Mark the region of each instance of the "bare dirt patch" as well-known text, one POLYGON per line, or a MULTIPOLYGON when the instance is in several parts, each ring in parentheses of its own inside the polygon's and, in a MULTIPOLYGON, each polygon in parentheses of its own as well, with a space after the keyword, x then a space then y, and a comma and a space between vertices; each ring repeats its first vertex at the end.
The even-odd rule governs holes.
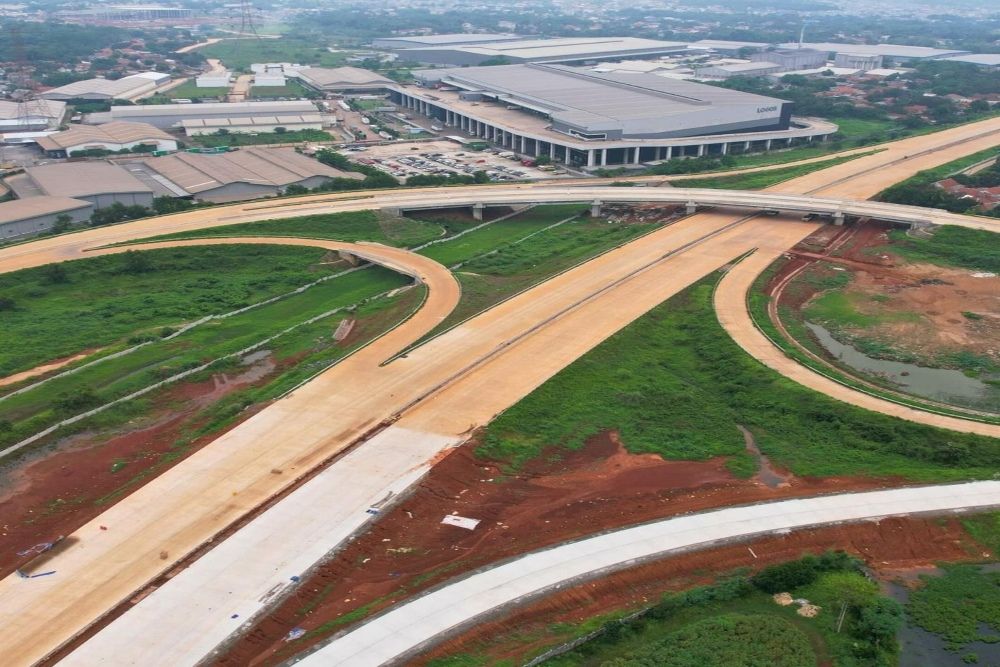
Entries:
POLYGON ((656 455, 628 453, 612 432, 591 439, 581 451, 569 452, 554 449, 530 463, 515 476, 504 476, 501 465, 475 457, 475 441, 465 444, 436 464, 414 492, 386 513, 366 532, 310 575, 298 589, 232 645, 216 663, 225 665, 276 664, 322 639, 379 610, 452 577, 504 558, 608 529, 702 509, 795 496, 894 485, 893 480, 788 478, 776 489, 760 481, 735 479, 720 458, 704 461, 665 461, 656 455), (444 516, 454 513, 481 521, 474 531, 440 524, 444 516), (287 634, 296 627, 306 630, 305 637, 286 643, 287 634))

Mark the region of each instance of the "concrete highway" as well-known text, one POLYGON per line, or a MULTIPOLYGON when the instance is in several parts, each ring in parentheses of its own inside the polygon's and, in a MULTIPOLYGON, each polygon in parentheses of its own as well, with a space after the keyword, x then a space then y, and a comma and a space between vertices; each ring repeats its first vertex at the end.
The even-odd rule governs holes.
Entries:
MULTIPOLYGON (((52 560, 58 574, 38 580, 6 579, 0 583, 0 639, 11 665, 29 664, 49 653, 219 531, 291 483, 292 479, 355 444, 351 453, 255 519, 90 639, 66 664, 191 664, 274 597, 274 579, 299 575, 308 560, 331 549, 370 518, 363 510, 427 469, 444 447, 463 441, 471 427, 481 425, 620 328, 708 272, 753 249, 778 254, 819 227, 819 223, 748 216, 721 210, 692 216, 569 271, 477 317, 386 366, 378 366, 388 348, 359 353, 226 434, 122 502, 74 535, 81 540, 52 560), (386 420, 397 420, 389 428, 358 444, 358 437, 386 420), (316 512, 318 496, 337 511, 316 512), (169 517, 166 526, 146 517, 169 517)), ((318 196, 207 209, 53 238, 0 250, 0 272, 86 255, 85 250, 109 243, 248 220, 295 216, 308 212, 403 207, 422 198, 443 206, 505 192, 536 202, 540 186, 505 186, 318 196)), ((941 149, 918 155, 912 139, 846 164, 862 175, 865 189, 880 189, 911 172, 996 144, 999 120, 920 137, 920 149, 941 149)), ((812 174, 801 186, 804 192, 817 189, 816 183, 836 183, 825 196, 832 200, 858 185, 835 168, 812 174)), ((583 188, 568 198, 608 200, 626 188, 583 188)), ((984 425, 967 422, 961 428, 977 432, 984 425)), ((660 190, 640 187, 644 198, 660 190)))
POLYGON ((394 608, 326 644, 297 663, 307 667, 375 667, 388 664, 401 664, 448 636, 468 627, 482 617, 528 601, 540 595, 649 560, 693 549, 701 549, 722 543, 743 540, 809 527, 872 520, 893 516, 979 510, 1000 506, 1000 481, 989 481, 964 484, 906 488, 799 499, 722 509, 673 518, 624 529, 528 554, 506 563, 468 576, 394 608))

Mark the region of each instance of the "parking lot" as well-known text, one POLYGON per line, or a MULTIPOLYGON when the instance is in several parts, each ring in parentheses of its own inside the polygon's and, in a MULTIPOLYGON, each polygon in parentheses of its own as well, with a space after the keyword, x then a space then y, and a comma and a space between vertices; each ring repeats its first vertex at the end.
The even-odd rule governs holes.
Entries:
POLYGON ((401 180, 416 175, 471 175, 477 171, 485 171, 492 182, 536 180, 566 177, 566 172, 557 166, 540 168, 523 164, 520 157, 506 151, 492 148, 482 151, 464 150, 460 143, 449 141, 432 141, 428 142, 408 142, 344 150, 345 154, 353 161, 372 166, 401 180))

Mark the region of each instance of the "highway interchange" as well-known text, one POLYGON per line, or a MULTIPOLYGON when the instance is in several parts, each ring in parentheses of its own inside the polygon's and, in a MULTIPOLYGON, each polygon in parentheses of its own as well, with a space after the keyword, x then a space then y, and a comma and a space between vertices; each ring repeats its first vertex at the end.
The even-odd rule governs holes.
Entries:
MULTIPOLYGON (((246 221, 350 210, 568 201, 694 202, 719 207, 688 217, 583 264, 485 312, 386 365, 381 363, 435 327, 458 302, 458 287, 449 271, 413 253, 371 244, 331 244, 418 277, 428 288, 428 301, 409 321, 251 418, 116 505, 71 536, 78 541, 57 556, 58 576, 28 581, 12 576, 0 582, 0 640, 10 665, 32 664, 49 655, 237 520, 254 512, 277 493, 293 490, 128 609, 64 660, 65 664, 193 664, 202 659, 323 557, 371 519, 364 509, 391 493, 401 493, 427 470, 435 458, 611 334, 706 274, 752 251, 716 296, 722 323, 745 349, 793 379, 852 403, 923 423, 997 436, 1000 427, 907 409, 837 385, 835 391, 754 338, 752 323, 739 317, 741 296, 760 270, 823 223, 801 219, 801 212, 907 217, 911 220, 999 229, 996 221, 861 201, 916 171, 1000 144, 1000 118, 886 145, 885 150, 780 184, 767 193, 594 186, 527 185, 326 195, 213 208, 46 239, 0 250, 0 272, 120 250, 93 250, 107 244, 246 221), (754 216, 747 209, 797 210, 796 216, 754 216), (299 486, 296 480, 347 450, 351 450, 299 486)), ((274 238, 248 241, 321 245, 325 242, 274 238)), ((1000 496, 992 486, 981 506, 1000 496)))

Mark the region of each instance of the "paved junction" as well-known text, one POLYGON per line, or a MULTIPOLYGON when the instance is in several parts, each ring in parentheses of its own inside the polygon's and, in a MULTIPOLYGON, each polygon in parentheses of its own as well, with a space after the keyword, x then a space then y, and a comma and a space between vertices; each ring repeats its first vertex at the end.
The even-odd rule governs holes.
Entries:
MULTIPOLYGON (((720 208, 686 218, 585 263, 487 311, 388 364, 380 364, 410 341, 415 330, 401 327, 217 439, 70 536, 76 541, 51 562, 58 574, 34 581, 10 577, 0 582, 0 642, 10 665, 31 664, 58 648, 207 541, 281 491, 293 488, 295 479, 340 454, 340 458, 154 590, 79 648, 66 664, 194 664, 270 602, 312 563, 365 525, 371 516, 364 511, 421 476, 441 453, 619 329, 704 275, 753 250, 776 256, 819 228, 818 221, 760 216, 720 208)), ((326 195, 205 209, 36 241, 0 250, 0 272, 87 255, 86 250, 110 243, 258 219, 291 217, 308 213, 401 207, 421 201, 444 206, 503 195, 512 203, 538 201, 543 188, 528 185, 326 195)), ((868 197, 912 173, 998 144, 1000 119, 888 144, 884 151, 787 182, 771 191, 807 193, 830 200, 868 197)), ((583 188, 572 193, 550 191, 554 200, 609 201, 615 195, 654 201, 659 188, 583 188)), ((999 435, 1000 427, 924 413, 906 418, 972 432, 999 435)), ((425 267, 431 300, 437 291, 429 267, 425 267)))

